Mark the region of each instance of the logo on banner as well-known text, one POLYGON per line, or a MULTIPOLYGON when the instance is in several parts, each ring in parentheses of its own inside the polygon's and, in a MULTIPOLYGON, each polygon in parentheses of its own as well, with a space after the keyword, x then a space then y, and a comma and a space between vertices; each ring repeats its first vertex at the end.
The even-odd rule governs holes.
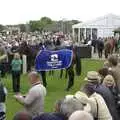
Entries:
POLYGON ((57 67, 62 66, 62 61, 59 60, 58 54, 53 54, 52 56, 51 54, 50 61, 47 61, 47 65, 53 68, 59 68, 57 67))
POLYGON ((51 61, 56 62, 54 61, 58 61, 58 55, 57 54, 53 54, 52 56, 51 54, 51 61))

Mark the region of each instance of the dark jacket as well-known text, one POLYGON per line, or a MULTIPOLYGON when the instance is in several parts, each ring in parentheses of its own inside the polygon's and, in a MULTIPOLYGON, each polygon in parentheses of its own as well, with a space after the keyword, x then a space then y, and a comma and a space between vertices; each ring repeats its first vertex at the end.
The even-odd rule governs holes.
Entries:
POLYGON ((104 48, 104 42, 102 40, 98 40, 97 43, 97 49, 99 50, 103 50, 104 48))
POLYGON ((119 120, 118 112, 117 111, 114 97, 110 90, 108 90, 110 89, 103 85, 95 85, 94 89, 96 93, 100 94, 104 99, 109 110, 113 118, 113 120, 119 120))

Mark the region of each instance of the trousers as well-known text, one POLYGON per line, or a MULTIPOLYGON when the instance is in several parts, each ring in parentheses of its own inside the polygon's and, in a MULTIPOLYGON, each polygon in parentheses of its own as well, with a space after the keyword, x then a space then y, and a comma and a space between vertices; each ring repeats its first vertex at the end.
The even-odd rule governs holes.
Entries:
POLYGON ((20 71, 12 71, 12 80, 13 92, 20 92, 20 71))
POLYGON ((68 69, 68 75, 69 79, 68 77, 68 82, 67 89, 65 90, 69 91, 69 90, 74 84, 74 72, 73 68, 74 67, 68 69))

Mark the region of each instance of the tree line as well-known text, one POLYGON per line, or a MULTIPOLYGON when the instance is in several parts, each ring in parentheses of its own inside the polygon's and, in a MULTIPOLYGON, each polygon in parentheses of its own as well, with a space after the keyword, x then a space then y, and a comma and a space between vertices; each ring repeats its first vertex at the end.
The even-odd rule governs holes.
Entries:
MULTIPOLYGON (((66 20, 62 21, 64 20, 55 21, 48 17, 43 17, 39 20, 31 20, 27 23, 26 24, 10 25, 11 26, 19 27, 21 32, 27 32, 42 31, 62 31, 66 33, 71 32, 72 30, 72 25, 75 24, 79 23, 81 21, 75 20, 66 20)), ((6 29, 8 27, 6 26, 2 26, 4 25, 0 24, 0 32, 6 29)))

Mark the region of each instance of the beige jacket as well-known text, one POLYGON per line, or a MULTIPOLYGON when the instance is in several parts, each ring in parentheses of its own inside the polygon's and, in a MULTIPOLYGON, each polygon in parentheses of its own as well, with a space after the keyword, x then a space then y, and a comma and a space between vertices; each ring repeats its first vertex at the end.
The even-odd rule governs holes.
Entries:
POLYGON ((23 104, 24 104, 25 108, 25 110, 31 114, 32 116, 36 116, 39 115, 44 112, 44 98, 46 94, 46 89, 43 85, 39 84, 34 86, 29 90, 29 91, 26 97, 25 98, 21 96, 19 98, 18 96, 18 101, 23 104))
POLYGON ((94 117, 96 117, 97 115, 97 105, 98 103, 98 120, 112 120, 112 117, 106 104, 102 96, 96 93, 94 93, 94 94, 90 96, 89 100, 91 104, 91 111, 94 117))

